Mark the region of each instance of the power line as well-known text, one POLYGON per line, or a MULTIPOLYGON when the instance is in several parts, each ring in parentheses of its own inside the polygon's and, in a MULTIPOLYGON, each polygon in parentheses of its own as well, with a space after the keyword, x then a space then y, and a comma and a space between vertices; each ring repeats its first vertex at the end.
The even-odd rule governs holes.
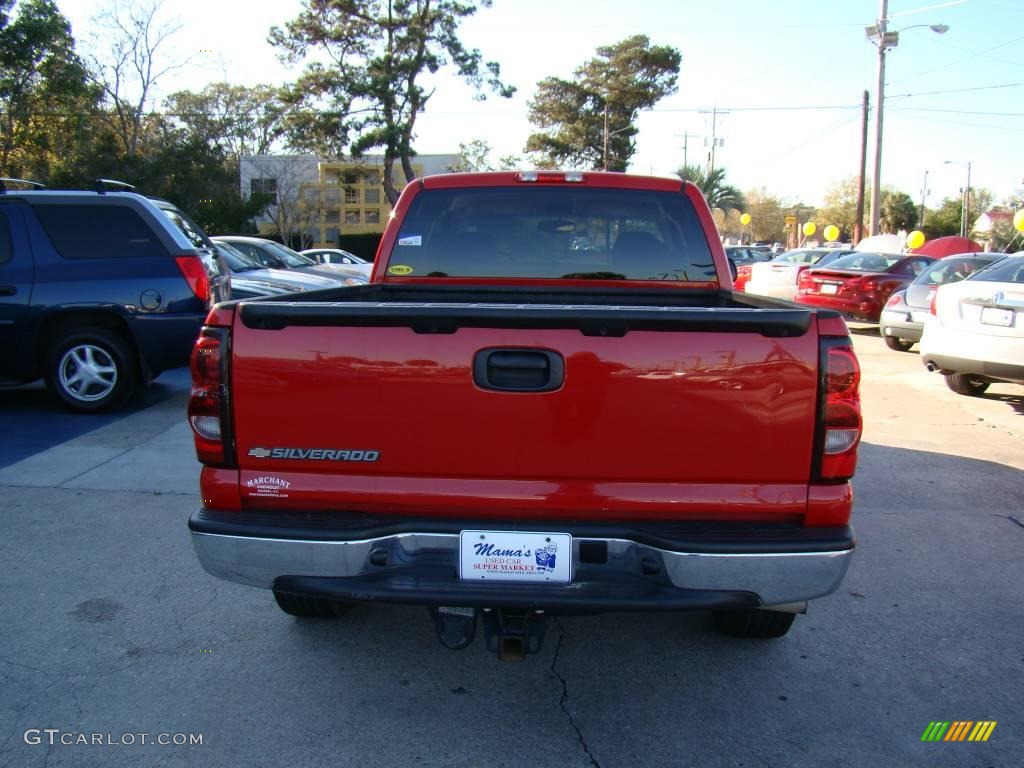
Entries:
POLYGON ((950 67, 1010 45, 1024 39, 1024 35, 1005 42, 974 53, 970 55, 925 71, 920 72, 891 82, 893 84, 906 81, 950 67))
POLYGON ((994 112, 948 109, 927 108, 913 107, 897 108, 897 111, 911 111, 958 114, 970 115, 989 116, 1024 117, 1024 112, 994 112))
POLYGON ((886 98, 904 98, 922 96, 988 90, 1024 86, 1024 82, 1011 83, 983 86, 954 89, 940 90, 924 92, 903 94, 888 96, 886 98))

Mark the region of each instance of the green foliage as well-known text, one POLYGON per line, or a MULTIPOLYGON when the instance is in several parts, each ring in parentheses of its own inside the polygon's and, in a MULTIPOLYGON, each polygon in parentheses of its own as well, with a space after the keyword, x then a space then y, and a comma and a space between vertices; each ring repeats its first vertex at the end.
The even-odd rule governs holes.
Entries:
POLYGON ((284 60, 293 64, 319 54, 287 91, 291 145, 323 156, 360 155, 373 148, 384 148, 384 190, 393 205, 399 194, 393 178, 393 163, 400 161, 407 181, 415 177, 411 162, 415 122, 432 95, 419 82, 420 77, 449 65, 483 97, 485 87, 507 98, 515 91, 501 82, 499 63, 485 62, 479 50, 466 48, 458 36, 460 22, 481 7, 490 7, 490 0, 304 0, 304 8, 297 18, 271 30, 270 42, 281 49, 284 60))
POLYGON ((961 231, 962 214, 963 210, 962 199, 958 198, 945 198, 937 209, 927 212, 922 230, 928 239, 952 235, 959 235, 961 231))
POLYGON ((786 236, 784 218, 786 214, 778 197, 769 193, 764 187, 748 191, 745 196, 746 202, 745 211, 751 215, 750 234, 750 241, 755 242, 785 242, 786 236))
POLYGON ((734 210, 744 211, 747 205, 744 195, 739 189, 732 185, 725 183, 725 169, 719 168, 709 173, 704 168, 697 166, 685 166, 678 169, 675 173, 682 179, 693 183, 702 191, 711 209, 734 210))
MULTIPOLYGON (((858 176, 851 176, 834 183, 825 194, 822 207, 816 212, 816 222, 821 230, 828 225, 836 225, 841 230, 841 239, 852 239, 854 232, 856 220, 856 209, 858 189, 858 176)), ((865 203, 865 218, 867 215, 867 203, 865 203)), ((866 189, 870 188, 866 183, 866 189)))
POLYGON ((237 163, 243 155, 266 155, 285 134, 284 105, 280 98, 279 90, 269 85, 243 86, 224 83, 212 83, 199 92, 183 91, 173 94, 165 100, 166 110, 185 131, 190 140, 202 142, 214 147, 237 163))
POLYGON ((609 46, 598 47, 597 56, 577 68, 572 80, 551 77, 541 81, 529 106, 529 121, 540 129, 528 138, 525 151, 533 154, 539 167, 605 168, 605 143, 607 126, 607 170, 625 171, 634 152, 637 130, 634 124, 639 110, 649 108, 665 96, 675 92, 681 57, 678 50, 669 46, 652 46, 646 35, 636 35, 609 46))
POLYGON ((93 108, 98 98, 97 92, 88 85, 86 70, 76 53, 69 23, 51 0, 23 0, 17 5, 15 17, 9 16, 14 0, 0 0, 0 172, 6 176, 22 176, 38 180, 48 178, 52 170, 72 161, 82 151, 86 130, 74 113, 93 108))
POLYGON ((901 231, 911 231, 916 227, 918 220, 918 209, 912 198, 904 192, 883 189, 881 194, 880 207, 880 225, 883 232, 895 233, 901 231))

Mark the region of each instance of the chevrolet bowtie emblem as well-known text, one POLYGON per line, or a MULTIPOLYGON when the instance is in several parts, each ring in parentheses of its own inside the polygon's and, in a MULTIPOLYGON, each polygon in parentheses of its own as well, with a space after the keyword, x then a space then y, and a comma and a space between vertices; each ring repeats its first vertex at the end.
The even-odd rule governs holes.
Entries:
POLYGON ((248 456, 252 457, 261 458, 267 458, 271 456, 271 451, 267 449, 263 448, 253 448, 248 451, 248 456))

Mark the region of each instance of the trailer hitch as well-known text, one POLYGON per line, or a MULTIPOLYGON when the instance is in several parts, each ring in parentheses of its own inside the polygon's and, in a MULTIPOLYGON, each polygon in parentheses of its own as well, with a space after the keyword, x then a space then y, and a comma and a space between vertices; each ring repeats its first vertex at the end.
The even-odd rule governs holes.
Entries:
POLYGON ((489 650, 497 652, 500 659, 504 661, 522 661, 526 655, 539 652, 542 646, 547 624, 547 617, 543 611, 505 608, 491 609, 485 608, 482 615, 486 641, 489 650))
POLYGON ((470 607, 439 607, 429 609, 434 619, 436 633, 442 644, 446 647, 453 650, 461 650, 469 646, 475 636, 477 621, 477 609, 470 607))

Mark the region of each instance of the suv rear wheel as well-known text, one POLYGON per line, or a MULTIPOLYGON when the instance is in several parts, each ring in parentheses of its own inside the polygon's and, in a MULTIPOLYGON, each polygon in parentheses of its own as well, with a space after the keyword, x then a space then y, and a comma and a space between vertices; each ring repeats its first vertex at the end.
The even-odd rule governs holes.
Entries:
POLYGON ((50 346, 47 362, 46 381, 50 389, 71 409, 80 412, 96 412, 112 408, 124 402, 135 390, 139 380, 139 369, 131 345, 122 337, 110 329, 99 327, 86 327, 63 332, 50 346))
POLYGON ((945 379, 947 385, 953 392, 964 395, 973 396, 978 396, 984 393, 989 387, 989 382, 985 381, 979 377, 968 374, 946 374, 945 379))

